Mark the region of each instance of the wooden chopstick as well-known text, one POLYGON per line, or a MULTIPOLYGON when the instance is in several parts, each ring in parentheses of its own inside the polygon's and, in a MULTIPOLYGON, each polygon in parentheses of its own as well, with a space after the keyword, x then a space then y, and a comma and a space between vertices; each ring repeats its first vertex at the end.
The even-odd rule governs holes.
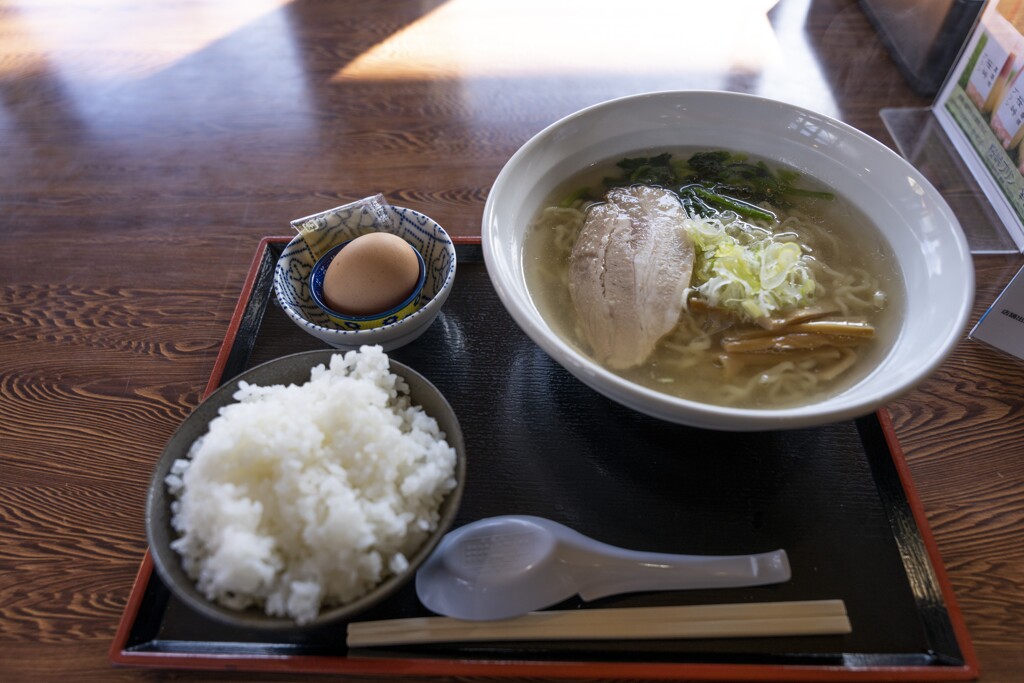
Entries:
POLYGON ((843 634, 851 632, 852 628, 842 600, 805 601, 706 605, 534 612, 516 618, 496 621, 466 621, 444 617, 426 617, 349 623, 347 642, 349 648, 430 643, 540 640, 675 639, 843 634))

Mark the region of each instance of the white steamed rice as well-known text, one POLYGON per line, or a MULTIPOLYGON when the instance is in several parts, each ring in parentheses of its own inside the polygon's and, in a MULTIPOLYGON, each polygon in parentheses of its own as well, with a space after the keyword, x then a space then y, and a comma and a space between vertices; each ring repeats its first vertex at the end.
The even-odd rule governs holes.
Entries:
POLYGON ((190 450, 188 459, 176 460, 165 482, 174 498, 172 524, 180 536, 171 547, 181 555, 184 569, 208 599, 237 610, 256 605, 272 616, 289 616, 301 625, 314 620, 322 607, 350 603, 391 575, 405 571, 408 559, 437 527, 441 502, 454 487, 455 454, 434 419, 410 403, 407 384, 389 371, 389 360, 379 346, 364 348, 332 356, 329 367, 316 366, 307 384, 260 387, 241 382, 233 404, 225 406, 190 450))

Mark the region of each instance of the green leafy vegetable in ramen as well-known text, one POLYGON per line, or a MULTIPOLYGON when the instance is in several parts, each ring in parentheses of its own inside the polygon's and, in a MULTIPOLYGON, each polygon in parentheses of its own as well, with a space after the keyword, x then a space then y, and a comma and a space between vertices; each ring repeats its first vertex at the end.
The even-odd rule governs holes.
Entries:
POLYGON ((624 158, 615 164, 624 172, 622 176, 606 178, 605 185, 610 188, 636 184, 655 185, 665 187, 670 187, 678 183, 678 175, 676 170, 671 164, 671 154, 665 153, 652 157, 646 157, 624 158))
POLYGON ((772 170, 764 161, 750 162, 746 156, 719 150, 693 154, 686 163, 691 173, 682 179, 713 188, 718 193, 755 203, 766 202, 784 208, 790 206, 794 196, 834 199, 832 192, 801 189, 794 185, 801 178, 798 172, 787 169, 772 170))
POLYGON ((621 175, 605 177, 603 184, 606 189, 636 184, 651 185, 677 190, 682 186, 691 194, 696 194, 695 188, 702 188, 708 195, 704 199, 721 208, 735 209, 735 206, 723 206, 729 202, 738 202, 742 205, 768 203, 781 207, 789 207, 794 197, 813 197, 832 200, 835 196, 830 192, 804 189, 796 186, 801 174, 788 169, 772 170, 764 161, 750 162, 746 156, 722 150, 695 153, 684 161, 674 161, 671 153, 666 152, 650 157, 626 157, 617 162, 616 167, 621 170, 621 175))
POLYGON ((691 214, 706 217, 716 216, 723 210, 732 211, 742 218, 750 220, 763 221, 773 221, 777 218, 774 213, 751 203, 714 192, 698 184, 691 184, 681 187, 678 193, 683 204, 691 214))

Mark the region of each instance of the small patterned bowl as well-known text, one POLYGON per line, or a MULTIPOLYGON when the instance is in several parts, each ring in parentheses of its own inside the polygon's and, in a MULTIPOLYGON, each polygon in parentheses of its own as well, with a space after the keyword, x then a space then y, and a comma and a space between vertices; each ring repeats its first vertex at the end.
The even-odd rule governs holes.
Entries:
POLYGON ((315 303, 326 313, 333 323, 344 329, 355 330, 373 329, 397 322, 416 312, 421 306, 423 301, 422 292, 426 277, 425 263, 418 250, 414 250, 418 264, 419 272, 417 283, 408 297, 396 306, 382 313, 368 316, 357 316, 347 315, 331 308, 323 295, 323 285, 326 272, 337 255, 351 241, 347 241, 327 251, 315 264, 310 278, 310 293, 315 303))
MULTIPOLYGON (((404 346, 419 337, 437 317, 452 288, 456 270, 456 253, 451 239, 442 227, 424 214, 408 208, 389 206, 393 220, 389 230, 409 242, 420 253, 425 265, 425 275, 420 308, 406 317, 372 329, 348 329, 333 321, 314 301, 310 289, 311 275, 317 259, 301 235, 296 235, 286 246, 276 265, 274 275, 274 290, 278 302, 291 320, 302 329, 333 347, 341 349, 357 349, 363 345, 381 345, 385 352, 404 346)), ((318 216, 330 233, 332 242, 337 244, 380 229, 366 212, 342 207, 318 216)))

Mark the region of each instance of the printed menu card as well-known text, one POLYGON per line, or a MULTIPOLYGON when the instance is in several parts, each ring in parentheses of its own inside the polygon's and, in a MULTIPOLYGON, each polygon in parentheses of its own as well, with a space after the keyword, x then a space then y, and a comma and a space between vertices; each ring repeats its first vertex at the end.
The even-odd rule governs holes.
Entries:
POLYGON ((937 119, 978 182, 1019 250, 1024 252, 1024 0, 993 0, 985 8, 976 27, 932 108, 937 119))
POLYGON ((1024 268, 1017 274, 979 321, 970 334, 971 339, 983 342, 1000 350, 1018 357, 1024 360, 1024 268))

